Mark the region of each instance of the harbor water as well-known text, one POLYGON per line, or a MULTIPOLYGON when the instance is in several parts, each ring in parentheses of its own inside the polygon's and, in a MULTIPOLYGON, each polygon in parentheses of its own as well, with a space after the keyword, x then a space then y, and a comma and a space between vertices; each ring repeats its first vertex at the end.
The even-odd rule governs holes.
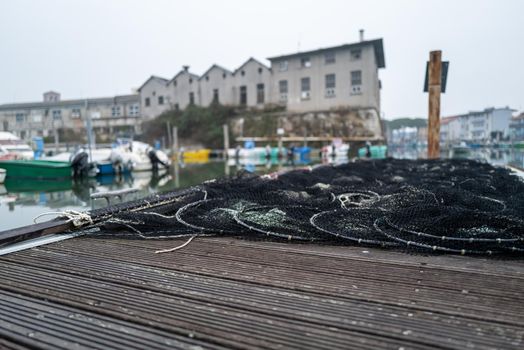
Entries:
MULTIPOLYGON (((325 160, 318 158, 313 158, 307 162, 291 162, 284 160, 258 164, 247 162, 238 163, 233 160, 225 161, 211 161, 199 163, 180 163, 174 164, 168 169, 155 173, 149 171, 113 176, 105 176, 78 180, 56 181, 34 181, 7 179, 5 183, 0 185, 0 231, 31 224, 34 218, 44 213, 50 214, 37 220, 42 221, 51 219, 54 212, 69 210, 85 211, 90 209, 103 207, 107 205, 106 199, 90 199, 91 195, 95 193, 134 188, 139 190, 126 196, 125 200, 137 199, 152 193, 168 191, 187 187, 199 184, 207 180, 233 175, 239 171, 246 171, 262 174, 322 163, 335 162, 347 162, 347 159, 325 160)), ((442 158, 468 158, 490 163, 497 166, 511 165, 524 168, 524 150, 480 148, 456 152, 452 150, 441 153, 442 158)), ((417 159, 426 157, 426 149, 390 147, 389 155, 395 158, 417 159)), ((118 203, 119 199, 113 199, 111 203, 118 203)))

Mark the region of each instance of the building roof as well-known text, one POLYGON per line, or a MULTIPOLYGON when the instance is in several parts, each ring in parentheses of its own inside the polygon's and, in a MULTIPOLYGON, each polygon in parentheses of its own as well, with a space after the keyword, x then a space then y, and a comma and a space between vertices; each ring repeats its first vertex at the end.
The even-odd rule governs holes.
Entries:
POLYGON ((218 69, 223 71, 227 73, 234 74, 230 70, 223 67, 219 65, 215 64, 214 64, 202 74, 199 79, 200 80, 206 76, 210 71, 214 69, 218 69))
POLYGON ((162 77, 157 76, 153 75, 151 75, 137 90, 137 91, 141 91, 142 88, 148 83, 152 80, 158 80, 163 81, 166 85, 168 82, 168 80, 162 77))
POLYGON ((271 61, 286 59, 307 55, 313 55, 322 53, 327 51, 336 50, 356 48, 368 45, 374 46, 377 63, 379 68, 385 68, 385 61, 383 43, 383 39, 376 39, 372 40, 367 40, 355 43, 347 44, 331 47, 324 48, 320 48, 315 50, 300 52, 289 54, 271 57, 267 59, 271 61))
POLYGON ((515 116, 511 119, 516 120, 524 119, 524 112, 520 113, 520 114, 515 116))
POLYGON ((456 120, 460 117, 458 116, 450 116, 446 117, 442 117, 441 120, 441 124, 447 124, 452 121, 455 120, 456 120))
POLYGON ((190 72, 187 70, 183 69, 179 71, 172 79, 167 82, 167 84, 169 84, 179 77, 179 76, 183 74, 187 74, 192 77, 198 79, 199 79, 199 76, 196 74, 190 72))
POLYGON ((64 100, 53 102, 36 102, 16 103, 6 104, 0 105, 0 110, 32 109, 45 108, 61 107, 72 106, 83 106, 86 102, 89 104, 111 104, 115 103, 139 101, 139 94, 131 94, 129 95, 122 95, 110 97, 91 98, 81 99, 64 100))
POLYGON ((257 63, 267 69, 270 70, 270 67, 269 67, 258 60, 252 57, 251 57, 247 60, 239 67, 233 72, 233 76, 234 75, 250 62, 254 62, 257 63))

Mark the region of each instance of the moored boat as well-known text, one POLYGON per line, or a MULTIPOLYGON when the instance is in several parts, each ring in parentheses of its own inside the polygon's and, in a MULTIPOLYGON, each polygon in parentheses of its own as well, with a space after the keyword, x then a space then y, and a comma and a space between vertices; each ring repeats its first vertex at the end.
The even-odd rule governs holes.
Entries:
POLYGON ((6 170, 7 174, 7 178, 28 179, 26 178, 37 179, 49 179, 72 178, 73 169, 70 162, 63 162, 39 160, 10 160, 8 161, 0 161, 0 168, 6 170))
POLYGON ((0 155, 3 159, 8 158, 25 159, 29 160, 34 158, 34 152, 29 145, 28 145, 14 134, 7 132, 0 132, 0 155))

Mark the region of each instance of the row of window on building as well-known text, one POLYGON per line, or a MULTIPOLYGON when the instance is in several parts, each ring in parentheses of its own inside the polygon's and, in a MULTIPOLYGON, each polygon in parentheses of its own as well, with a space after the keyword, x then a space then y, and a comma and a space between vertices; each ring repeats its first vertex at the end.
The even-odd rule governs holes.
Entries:
MULTIPOLYGON (((362 70, 350 71, 351 80, 352 94, 358 94, 361 92, 362 78, 362 70)), ((336 79, 336 74, 327 74, 325 77, 325 86, 326 92, 325 97, 335 97, 336 79)), ((311 77, 303 77, 300 82, 302 99, 309 99, 311 96, 311 77)), ((262 83, 256 85, 256 104, 265 104, 265 85, 262 83)), ((279 88, 280 100, 283 102, 287 100, 288 88, 288 80, 279 80, 279 88)), ((247 105, 247 86, 240 86, 239 92, 240 98, 239 105, 247 105)), ((213 103, 219 103, 219 89, 213 89, 213 103)), ((195 97, 194 92, 189 92, 189 105, 195 105, 195 97)), ((158 104, 162 106, 165 102, 164 96, 158 96, 158 104)), ((148 97, 144 99, 145 107, 151 106, 151 99, 148 97)), ((179 104, 174 105, 175 110, 179 110, 179 104)))
MULTIPOLYGON (((128 106, 128 112, 129 116, 137 117, 140 113, 139 104, 128 106)), ((42 122, 43 118, 49 116, 49 110, 45 110, 43 115, 41 114, 32 114, 32 122, 42 122)), ((123 108, 120 106, 113 106, 111 109, 111 117, 118 117, 122 116, 122 112, 123 108)), ((74 119, 81 118, 82 113, 80 108, 72 108, 71 110, 70 117, 74 119)), ((52 120, 62 120, 62 110, 51 110, 52 120)), ((16 122, 21 123, 25 122, 27 118, 27 113, 15 113, 16 122)), ((100 113, 93 113, 92 116, 96 116, 100 117, 100 113)))
MULTIPOLYGON (((324 55, 324 65, 336 64, 336 55, 335 51, 327 51, 324 55)), ((362 50, 358 48, 350 51, 350 60, 353 61, 360 60, 362 56, 362 50)), ((300 68, 309 68, 313 65, 311 59, 309 56, 305 56, 300 59, 300 68)), ((279 72, 287 71, 289 67, 289 62, 286 60, 279 62, 279 72)))

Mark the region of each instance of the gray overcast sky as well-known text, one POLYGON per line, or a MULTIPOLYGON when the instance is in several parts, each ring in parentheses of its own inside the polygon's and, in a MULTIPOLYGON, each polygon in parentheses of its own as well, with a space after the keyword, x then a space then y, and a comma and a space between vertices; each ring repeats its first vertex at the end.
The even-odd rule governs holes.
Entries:
POLYGON ((33 0, 0 0, 0 103, 40 100, 43 92, 51 89, 61 92, 64 99, 125 94, 138 87, 152 74, 170 78, 186 63, 195 73, 202 74, 213 62, 234 69, 251 56, 267 62, 265 57, 319 48, 357 41, 359 28, 364 28, 366 39, 383 38, 385 45, 386 68, 379 73, 383 84, 382 108, 387 119, 405 116, 425 116, 427 112, 427 96, 422 92, 425 64, 431 49, 443 49, 443 58, 450 61, 448 89, 442 100, 442 115, 450 115, 491 106, 510 106, 520 111, 524 110, 524 0, 387 1, 305 1, 266 0, 262 1, 185 1, 151 0, 135 1, 113 0, 33 0))

